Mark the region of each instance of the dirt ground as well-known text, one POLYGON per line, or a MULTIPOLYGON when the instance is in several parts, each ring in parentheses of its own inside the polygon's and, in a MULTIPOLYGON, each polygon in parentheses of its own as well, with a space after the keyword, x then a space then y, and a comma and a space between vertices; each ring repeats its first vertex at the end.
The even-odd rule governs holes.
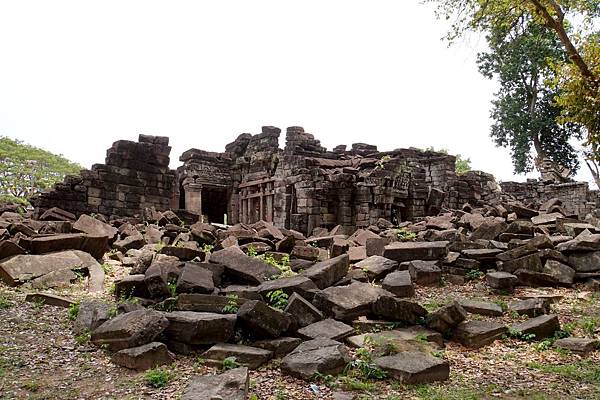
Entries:
MULTIPOLYGON (((596 352, 586 358, 550 348, 546 342, 530 342, 506 338, 478 350, 469 350, 451 342, 447 344, 444 355, 450 363, 451 373, 449 381, 433 385, 404 386, 392 380, 377 381, 334 379, 310 383, 283 376, 278 370, 278 359, 251 373, 250 389, 251 399, 331 399, 333 391, 348 391, 360 399, 493 399, 600 399, 600 354, 596 352)), ((143 374, 113 365, 107 352, 84 343, 78 344, 71 331, 72 324, 66 309, 24 302, 26 290, 0 286, 0 399, 178 399, 191 375, 219 372, 203 365, 198 356, 177 356, 176 362, 167 368, 170 378, 168 384, 160 389, 150 387, 143 374)), ((460 286, 448 285, 438 288, 418 288, 415 300, 432 310, 454 298, 488 299, 504 305, 516 297, 536 293, 553 294, 561 297, 551 308, 559 315, 562 326, 573 330, 573 335, 597 337, 600 314, 600 296, 579 287, 572 289, 521 289, 511 296, 491 295, 479 280, 460 286)), ((56 293, 79 299, 88 296, 82 283, 56 293)), ((107 293, 112 281, 127 272, 116 268, 106 281, 107 293)), ((509 325, 523 318, 508 313, 501 319, 509 325)), ((103 294, 106 301, 113 301, 109 295, 103 294)))

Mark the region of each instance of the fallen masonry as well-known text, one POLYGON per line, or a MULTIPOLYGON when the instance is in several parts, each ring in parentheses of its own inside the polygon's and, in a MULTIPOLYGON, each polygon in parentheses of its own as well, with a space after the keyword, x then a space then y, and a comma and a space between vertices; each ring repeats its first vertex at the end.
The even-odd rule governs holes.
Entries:
MULTIPOLYGON (((193 376, 181 398, 246 398, 248 390, 248 370, 268 364, 288 375, 312 382, 327 375, 358 374, 357 361, 366 362, 379 373, 379 379, 396 379, 408 385, 447 380, 453 372, 443 353, 448 341, 475 350, 507 336, 520 340, 553 340, 553 345, 585 356, 597 349, 595 339, 565 336, 550 297, 514 297, 515 287, 600 287, 600 212, 596 210, 594 192, 584 192, 584 205, 573 196, 535 197, 521 186, 503 185, 507 190, 498 190, 491 177, 482 173, 454 174, 454 157, 415 149, 381 153, 366 144, 328 152, 311 136, 299 128, 288 128, 286 149, 277 148, 278 129, 266 127, 260 135, 242 135, 221 154, 192 150, 181 156, 185 165, 175 172, 168 169, 168 139, 141 135, 139 142, 115 142, 105 162, 38 197, 35 215, 4 211, 0 216, 0 279, 9 286, 23 286, 29 301, 79 309, 73 324, 73 335, 90 335, 91 343, 110 352, 114 364, 140 371, 171 363, 180 354, 195 354, 211 365, 240 367, 219 375, 193 376), (131 273, 114 283, 114 305, 91 299, 78 303, 37 290, 64 287, 83 279, 91 293, 103 289, 104 269, 120 264, 131 273), (442 304, 420 304, 414 299, 416 291, 451 284, 462 285, 473 280, 490 293, 506 296, 506 304, 495 304, 484 298, 449 298, 442 304), (505 315, 516 315, 517 322, 509 326, 502 322, 505 315)), ((564 190, 551 185, 542 192, 547 196, 564 190)))

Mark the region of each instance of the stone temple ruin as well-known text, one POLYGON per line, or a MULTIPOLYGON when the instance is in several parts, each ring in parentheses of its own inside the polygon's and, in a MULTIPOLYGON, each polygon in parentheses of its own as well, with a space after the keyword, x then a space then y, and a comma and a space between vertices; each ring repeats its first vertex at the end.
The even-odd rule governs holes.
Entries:
POLYGON ((221 153, 190 149, 180 156, 182 164, 176 171, 169 169, 170 150, 168 138, 140 135, 138 142, 116 141, 108 151, 105 164, 97 164, 79 176, 69 176, 52 190, 37 197, 34 202, 39 215, 53 207, 59 207, 78 216, 84 213, 123 216, 142 215, 148 208, 157 210, 178 209, 203 216, 205 221, 213 223, 252 223, 263 220, 280 227, 309 233, 316 227, 329 228, 340 225, 348 232, 371 225, 381 218, 397 223, 437 214, 443 209, 456 209, 467 203, 473 205, 494 203, 504 195, 510 195, 523 202, 538 205, 551 198, 559 198, 568 214, 582 217, 597 207, 598 193, 589 190, 586 183, 549 184, 537 181, 496 183, 492 175, 478 171, 456 175, 455 156, 410 148, 381 152, 373 145, 355 143, 349 150, 343 144, 329 151, 301 127, 288 127, 285 149, 279 149, 280 128, 265 126, 260 134, 242 134, 221 153))

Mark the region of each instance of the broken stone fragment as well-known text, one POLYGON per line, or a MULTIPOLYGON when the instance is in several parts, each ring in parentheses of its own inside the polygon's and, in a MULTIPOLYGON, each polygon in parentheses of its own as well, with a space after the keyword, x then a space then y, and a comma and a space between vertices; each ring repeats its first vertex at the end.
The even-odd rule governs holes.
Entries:
POLYGON ((308 380, 314 377, 316 373, 325 374, 323 375, 340 373, 351 359, 349 352, 342 343, 326 338, 318 338, 303 343, 288 355, 282 359, 281 370, 284 373, 300 379, 308 380))
POLYGON ((211 344, 222 342, 227 342, 233 335, 236 322, 236 314, 223 314, 203 312, 183 311, 176 311, 164 314, 169 323, 164 333, 167 338, 183 343, 194 345, 211 344))
POLYGON ((138 346, 152 342, 155 338, 165 330, 170 322, 159 312, 151 310, 139 310, 128 313, 119 315, 105 322, 93 331, 91 337, 91 341, 98 346, 106 345, 112 350, 120 350, 138 346))
POLYGON ((355 331, 351 326, 347 325, 342 322, 331 319, 324 319, 326 320, 319 321, 298 330, 297 332, 302 338, 307 339, 325 338, 340 341, 349 336, 355 331))
POLYGON ((159 342, 153 342, 148 344, 128 349, 121 350, 117 352, 111 357, 111 361, 116 364, 127 368, 142 371, 158 367, 162 365, 171 364, 175 359, 173 355, 168 351, 167 346, 159 342))
POLYGON ((487 345, 500 338, 508 332, 508 328, 504 325, 500 323, 491 321, 483 321, 476 320, 472 321, 466 321, 459 324, 453 332, 453 339, 462 344, 463 346, 476 349, 487 345))
POLYGON ((560 330, 560 324, 557 315, 543 315, 538 317, 530 319, 522 323, 516 324, 511 326, 510 331, 523 337, 527 335, 533 335, 532 339, 539 340, 554 336, 556 331, 560 330))
POLYGON ((442 358, 435 357, 427 353, 419 352, 404 352, 393 355, 374 359, 375 364, 401 383, 406 384, 421 384, 430 383, 438 381, 446 381, 449 377, 449 363, 442 358))
POLYGON ((235 358, 236 362, 251 369, 255 369, 268 362, 273 356, 273 352, 265 349, 235 344, 220 343, 213 346, 201 355, 210 365, 221 366, 226 358, 235 358))
POLYGON ((453 329, 459 324, 467 318, 467 314, 463 307, 456 301, 453 301, 452 303, 439 309, 433 313, 430 313, 427 317, 426 324, 429 328, 437 331, 445 335, 450 335, 453 329))
POLYGON ((349 259, 348 255, 342 255, 325 261, 319 262, 302 272, 302 275, 312 280, 319 289, 324 289, 329 287, 344 278, 348 271, 349 265, 349 259))
POLYGON ((213 375, 193 376, 188 383, 182 395, 181 400, 213 400, 217 399, 238 400, 245 400, 248 398, 249 380, 248 367, 241 367, 224 372, 218 375, 213 375))

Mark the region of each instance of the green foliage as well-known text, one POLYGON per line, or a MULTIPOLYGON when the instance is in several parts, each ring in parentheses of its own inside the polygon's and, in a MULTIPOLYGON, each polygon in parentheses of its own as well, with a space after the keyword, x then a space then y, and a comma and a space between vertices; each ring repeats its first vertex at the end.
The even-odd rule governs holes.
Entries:
POLYGON ((33 307, 38 310, 44 307, 45 303, 45 300, 42 298, 35 298, 33 302, 32 303, 33 307))
MULTIPOLYGON (((550 70, 543 63, 544 70, 532 70, 535 74, 525 75, 525 80, 532 78, 547 87, 556 89, 554 101, 561 111, 556 123, 584 126, 587 136, 587 144, 591 149, 591 156, 597 160, 600 156, 600 61, 600 30, 599 32, 600 6, 598 0, 500 0, 492 1, 470 0, 425 0, 438 6, 436 14, 441 18, 452 21, 452 26, 447 36, 450 43, 471 32, 493 35, 498 33, 507 35, 501 41, 508 42, 525 32, 523 28, 541 29, 546 28, 554 41, 560 44, 567 56, 550 61, 550 70), (552 86, 538 80, 538 78, 552 80, 552 86), (542 73, 553 69, 554 75, 547 76, 542 73)), ((533 66, 547 61, 523 52, 524 59, 534 60, 533 66)), ((518 57, 520 54, 508 54, 504 57, 518 57)), ((512 67, 519 68, 514 62, 512 67)), ((535 42, 528 43, 535 46, 535 42)), ((557 139, 563 143, 562 138, 557 139)))
POLYGON ((167 284, 169 291, 171 297, 176 297, 177 295, 177 283, 173 281, 167 284))
POLYGON ((154 368, 156 369, 151 369, 147 371, 144 375, 144 379, 147 385, 151 387, 159 389, 167 386, 172 379, 173 375, 171 371, 167 369, 163 368, 154 368))
POLYGON ((78 345, 82 345, 89 342, 91 338, 91 333, 88 331, 87 331, 75 336, 75 341, 78 345))
POLYGON ((495 304, 501 307, 502 310, 504 311, 508 310, 508 305, 505 301, 501 300, 498 300, 494 301, 495 304))
POLYGON ((222 369, 225 370, 229 370, 234 369, 240 367, 240 365, 237 361, 236 357, 226 357, 222 362, 222 369))
POLYGON ((112 275, 114 271, 113 267, 111 264, 107 263, 102 263, 101 266, 103 270, 106 275, 112 275))
POLYGON ((230 294, 226 296, 226 297, 228 301, 227 305, 224 306, 222 312, 228 314, 236 314, 239 310, 239 306, 238 302, 239 298, 238 295, 232 294, 230 294))
POLYGON ((0 296, 0 310, 5 309, 11 308, 13 304, 5 297, 1 295, 0 296))
POLYGON ((28 199, 21 197, 17 197, 13 195, 9 194, 0 194, 0 204, 18 204, 24 207, 27 207, 31 205, 28 199))
POLYGON ((503 28, 495 28, 488 34, 487 39, 490 51, 478 55, 479 72, 490 79, 497 77, 501 87, 495 95, 491 116, 494 122, 490 133, 497 146, 510 148, 515 172, 520 173, 530 172, 535 165, 536 157, 540 159, 547 157, 558 166, 568 168, 574 173, 579 166, 577 150, 568 142, 573 138, 581 139, 582 131, 580 125, 569 123, 557 123, 564 110, 554 101, 560 92, 551 82, 556 76, 554 65, 566 61, 567 55, 555 35, 545 27, 532 23, 523 22, 521 27, 515 28, 510 32, 503 28), (531 153, 535 149, 535 158, 531 153))
POLYGON ((76 319, 79 313, 80 306, 80 302, 79 301, 69 305, 67 313, 69 319, 73 321, 76 319))
POLYGON ((600 383, 600 366, 594 360, 582 360, 577 362, 561 365, 551 364, 547 364, 536 362, 531 362, 527 364, 527 367, 533 369, 549 374, 555 374, 575 380, 579 383, 583 383, 596 384, 600 383))
POLYGON ((456 155, 455 170, 457 174, 462 174, 471 171, 471 162, 470 158, 463 158, 460 153, 456 155))
POLYGON ((417 236, 416 233, 415 233, 404 228, 399 228, 397 229, 396 230, 396 235, 399 240, 403 242, 410 241, 414 240, 417 236))
POLYGON ((207 253, 205 254, 210 254, 214 248, 214 245, 210 244, 204 244, 202 247, 202 252, 207 253))
POLYGON ((373 392, 378 391, 378 386, 375 382, 367 381, 353 377, 347 376, 342 376, 338 378, 339 384, 346 390, 352 391, 373 392))
POLYGON ((597 318, 589 317, 587 317, 582 320, 580 324, 581 327, 587 335, 593 335, 598 327, 599 322, 597 318))
POLYGON ((384 169, 385 165, 385 163, 389 161, 392 158, 388 155, 384 155, 386 156, 382 156, 376 163, 375 169, 384 169))
POLYGON ((468 281, 475 280, 481 280, 486 275, 481 271, 480 271, 477 269, 471 269, 473 270, 469 270, 465 275, 465 277, 468 281))
POLYGON ((69 161, 63 157, 49 152, 6 137, 0 137, 0 172, 0 194, 18 197, 28 197, 40 191, 50 188, 53 184, 63 180, 66 175, 79 173, 82 167, 69 161))
POLYGON ((535 334, 528 334, 521 331, 518 331, 510 328, 508 333, 510 337, 512 337, 516 339, 527 341, 531 341, 535 339, 535 334))
POLYGON ((281 257, 279 261, 272 256, 274 255, 268 254, 264 254, 256 257, 262 260, 266 263, 271 265, 279 269, 280 273, 276 278, 282 278, 289 277, 297 275, 296 273, 291 270, 290 261, 289 255, 285 255, 281 257))
POLYGON ((359 376, 365 379, 383 379, 387 377, 387 373, 373 363, 371 352, 365 348, 359 348, 356 352, 356 357, 346 368, 346 373, 350 370, 354 370, 358 372, 359 376))
POLYGON ((247 255, 251 257, 256 257, 258 255, 257 251, 253 246, 249 246, 247 250, 247 255))
POLYGON ((266 295, 268 302, 271 307, 276 308, 282 310, 287 306, 289 297, 286 293, 281 290, 276 290, 274 291, 269 291, 266 295))

